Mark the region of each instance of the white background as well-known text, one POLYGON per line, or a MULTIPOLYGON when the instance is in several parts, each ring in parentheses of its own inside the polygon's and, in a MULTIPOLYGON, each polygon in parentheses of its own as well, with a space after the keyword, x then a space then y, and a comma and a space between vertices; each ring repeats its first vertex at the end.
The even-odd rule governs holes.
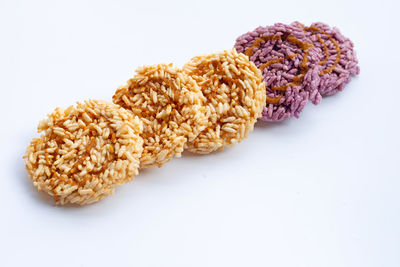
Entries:
POLYGON ((400 267, 400 194, 399 59, 399 1, 225 1, 161 1, 157 3, 146 1, 8 1, 0 0, 0 78, 1 100, 0 165, 0 266, 6 266, 277 266, 304 267, 373 266, 400 267), (319 106, 308 105, 299 119, 292 119, 277 124, 258 123, 249 138, 236 146, 207 156, 186 155, 162 167, 144 170, 134 181, 117 189, 114 195, 95 204, 83 207, 56 207, 47 196, 35 190, 25 171, 22 156, 27 145, 36 134, 36 124, 57 106, 65 107, 77 101, 90 98, 111 100, 114 90, 132 76, 135 68, 141 65, 173 62, 180 67, 193 56, 231 48, 238 36, 261 25, 270 25, 276 22, 289 23, 296 20, 308 24, 319 20, 335 26, 354 41, 362 72, 341 93, 323 100, 319 106))

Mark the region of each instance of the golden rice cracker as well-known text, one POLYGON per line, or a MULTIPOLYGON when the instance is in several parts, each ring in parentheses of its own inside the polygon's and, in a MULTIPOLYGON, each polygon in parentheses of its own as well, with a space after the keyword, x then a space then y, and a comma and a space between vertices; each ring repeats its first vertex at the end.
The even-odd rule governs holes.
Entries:
POLYGON ((58 108, 39 123, 38 132, 44 132, 41 136, 33 139, 28 147, 24 156, 28 173, 36 187, 52 196, 57 204, 61 205, 71 203, 83 205, 95 202, 113 193, 116 186, 132 180, 134 176, 138 174, 139 161, 143 148, 143 141, 140 135, 143 129, 141 120, 117 105, 103 101, 89 100, 82 103, 77 102, 77 106, 71 106, 66 109, 58 108))
POLYGON ((233 49, 218 53, 202 56, 198 56, 191 59, 182 69, 195 80, 201 88, 202 92, 206 99, 207 115, 209 119, 208 126, 194 140, 187 143, 186 147, 189 151, 202 154, 206 154, 221 149, 225 146, 234 144, 239 142, 246 138, 253 129, 256 121, 261 115, 266 102, 266 96, 265 85, 260 70, 251 62, 247 56, 233 49))
POLYGON ((197 84, 193 79, 171 64, 160 64, 158 65, 144 66, 137 69, 134 77, 129 80, 126 85, 119 88, 113 97, 113 102, 131 111, 136 115, 140 117, 143 123, 143 130, 142 137, 144 141, 144 149, 140 161, 140 166, 144 168, 156 165, 160 167, 174 157, 180 157, 184 149, 184 146, 187 141, 193 141, 202 130, 206 127, 207 121, 204 103, 205 99, 200 89, 197 84))

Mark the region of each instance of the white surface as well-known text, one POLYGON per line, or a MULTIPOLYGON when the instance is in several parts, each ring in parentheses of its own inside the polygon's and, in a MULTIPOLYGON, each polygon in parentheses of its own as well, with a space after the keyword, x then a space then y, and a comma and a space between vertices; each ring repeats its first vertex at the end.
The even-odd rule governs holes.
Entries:
POLYGON ((391 267, 400 266, 400 246, 399 87, 399 4, 395 1, 248 1, 203 1, 189 2, 105 1, 0 1, 0 83, 2 102, 0 193, 1 212, 0 231, 0 266, 284 266, 297 267, 380 266, 391 267), (117 86, 127 80, 138 65, 173 62, 180 66, 193 56, 231 48, 237 36, 260 25, 268 25, 278 22, 290 23, 295 20, 308 24, 315 21, 322 21, 337 27, 354 41, 362 72, 346 87, 344 92, 323 100, 319 106, 308 105, 298 120, 293 119, 277 124, 258 124, 247 140, 222 152, 206 156, 185 155, 159 169, 153 168, 143 171, 136 180, 117 189, 115 195, 96 204, 84 207, 57 207, 44 195, 36 192, 25 172, 22 157, 25 148, 34 136, 38 121, 58 106, 67 106, 78 100, 93 98, 110 100, 117 86))

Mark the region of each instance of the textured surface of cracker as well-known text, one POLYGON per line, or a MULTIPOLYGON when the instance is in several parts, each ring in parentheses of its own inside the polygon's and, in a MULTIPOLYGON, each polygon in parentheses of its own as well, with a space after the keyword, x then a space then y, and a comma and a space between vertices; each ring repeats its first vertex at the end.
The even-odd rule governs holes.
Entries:
POLYGON ((194 57, 182 69, 195 80, 199 85, 206 100, 207 116, 209 120, 206 128, 193 140, 188 142, 186 146, 189 151, 197 153, 206 154, 221 149, 225 146, 237 143, 245 139, 252 130, 257 119, 261 116, 261 112, 265 104, 266 93, 265 92, 265 85, 262 80, 261 72, 257 68, 248 58, 247 56, 233 49, 218 53, 194 57))
POLYGON ((315 104, 320 103, 321 97, 317 89, 319 82, 318 70, 314 65, 309 63, 309 54, 312 44, 307 41, 305 32, 299 27, 292 25, 286 25, 281 23, 277 23, 272 26, 260 27, 237 38, 236 42, 234 47, 240 52, 247 54, 250 58, 262 72, 266 86, 267 95, 266 106, 263 111, 263 115, 261 119, 267 121, 281 121, 292 116, 299 117, 300 112, 303 110, 309 99, 315 104))
POLYGON ((39 123, 38 131, 43 133, 40 137, 33 139, 25 153, 26 168, 36 188, 50 194, 59 205, 70 203, 83 205, 95 202, 113 193, 115 186, 131 181, 134 176, 138 174, 139 160, 143 147, 143 142, 140 136, 142 129, 142 124, 139 119, 117 105, 103 101, 89 100, 66 109, 58 108, 39 123))
POLYGON ((199 87, 195 81, 185 73, 169 64, 160 64, 158 65, 146 66, 138 68, 133 78, 128 81, 126 85, 119 88, 113 96, 114 103, 118 104, 140 117, 143 122, 143 131, 142 135, 144 142, 144 149, 141 158, 141 167, 150 167, 155 165, 160 167, 174 157, 180 157, 184 149, 184 146, 187 141, 193 141, 197 136, 206 126, 207 121, 206 110, 204 105, 205 99, 199 87))
POLYGON ((399 71, 400 53, 397 53, 400 1, 394 0, 367 1, 357 0, 342 0, 328 1, 315 0, 177 1, 102 1, 0 0, 1 39, 0 48, 1 119, 0 144, 0 208, 0 267, 126 267, 241 267, 245 266, 292 267, 400 267, 400 174, 399 71), (133 72, 139 65, 171 62, 182 67, 192 56, 220 51, 232 47, 236 37, 261 25, 271 25, 276 22, 292 23, 295 19, 309 26, 317 19, 339 28, 342 34, 353 41, 361 69, 342 92, 326 98, 317 106, 309 103, 300 114, 300 119, 289 119, 276 123, 258 121, 249 138, 220 152, 203 155, 187 153, 160 168, 144 168, 133 181, 116 187, 114 194, 90 205, 75 207, 67 205, 57 207, 49 195, 34 189, 21 157, 33 137, 39 121, 58 106, 67 107, 78 100, 95 98, 110 100, 118 86, 133 76, 133 72))
POLYGON ((310 49, 310 62, 318 67, 318 75, 320 79, 318 83, 318 91, 323 96, 328 96, 342 91, 347 83, 350 82, 352 76, 359 74, 360 70, 353 43, 350 39, 342 35, 337 27, 330 27, 329 25, 319 22, 313 23, 308 27, 301 24, 301 23, 296 22, 292 24, 303 29, 306 34, 307 41, 312 43, 315 46, 310 49))

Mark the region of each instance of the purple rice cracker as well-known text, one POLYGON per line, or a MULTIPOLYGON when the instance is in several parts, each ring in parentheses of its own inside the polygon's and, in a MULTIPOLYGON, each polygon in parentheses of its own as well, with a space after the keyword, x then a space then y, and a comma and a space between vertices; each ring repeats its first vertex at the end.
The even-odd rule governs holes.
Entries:
POLYGON ((279 23, 272 26, 260 27, 237 38, 235 45, 236 50, 249 56, 250 60, 254 62, 256 66, 260 68, 266 83, 267 97, 267 104, 263 111, 261 120, 268 121, 280 121, 288 118, 294 116, 298 118, 301 111, 310 99, 314 104, 318 104, 321 100, 321 96, 318 91, 320 66, 316 66, 308 61, 308 57, 312 44, 307 42, 306 33, 303 29, 294 25, 287 25, 279 23))
POLYGON ((323 96, 329 96, 343 90, 346 84, 350 81, 352 76, 359 74, 360 70, 354 49, 353 48, 354 46, 351 40, 343 36, 338 29, 334 27, 332 28, 325 24, 320 22, 311 24, 311 26, 307 27, 295 21, 291 26, 297 26, 303 29, 306 33, 307 41, 313 43, 314 47, 310 49, 309 58, 311 63, 316 65, 320 69, 319 73, 320 79, 318 87, 319 93, 323 96))

